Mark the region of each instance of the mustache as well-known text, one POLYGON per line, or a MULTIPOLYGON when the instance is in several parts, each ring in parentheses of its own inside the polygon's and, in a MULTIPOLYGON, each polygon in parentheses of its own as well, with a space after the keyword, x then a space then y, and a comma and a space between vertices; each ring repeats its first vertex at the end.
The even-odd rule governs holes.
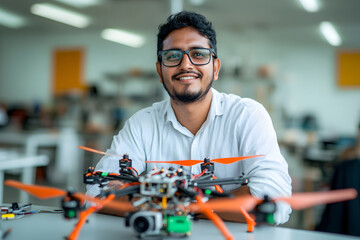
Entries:
POLYGON ((203 76, 199 73, 194 71, 182 71, 178 73, 177 73, 172 76, 172 80, 175 80, 179 75, 184 74, 190 74, 188 73, 195 74, 198 78, 199 76, 199 78, 203 76))

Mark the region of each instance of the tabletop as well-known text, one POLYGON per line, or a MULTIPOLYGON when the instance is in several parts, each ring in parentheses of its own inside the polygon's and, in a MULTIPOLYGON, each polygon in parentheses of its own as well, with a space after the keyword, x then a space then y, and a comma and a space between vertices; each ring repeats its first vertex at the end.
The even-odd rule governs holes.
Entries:
MULTIPOLYGON (((5 240, 32 239, 63 239, 69 234, 76 223, 76 219, 70 220, 65 220, 61 213, 37 213, 39 214, 28 215, 18 219, 12 220, 0 220, 0 229, 4 232, 10 228, 12 229, 5 240)), ((270 226, 260 226, 256 227, 253 233, 246 232, 247 228, 246 224, 226 222, 226 226, 233 235, 234 239, 245 240, 283 240, 305 240, 359 240, 360 237, 342 235, 278 227, 270 226)), ((96 213, 90 216, 89 220, 84 226, 79 235, 79 240, 100 239, 137 239, 134 230, 125 226, 124 218, 96 213)), ((205 239, 207 240, 224 239, 218 229, 213 225, 211 221, 205 220, 194 221, 193 224, 191 235, 185 239, 191 240, 194 239, 205 239)), ((38 206, 33 206, 33 209, 41 209, 48 210, 53 208, 38 206)), ((165 238, 168 239, 179 239, 177 238, 165 238)))

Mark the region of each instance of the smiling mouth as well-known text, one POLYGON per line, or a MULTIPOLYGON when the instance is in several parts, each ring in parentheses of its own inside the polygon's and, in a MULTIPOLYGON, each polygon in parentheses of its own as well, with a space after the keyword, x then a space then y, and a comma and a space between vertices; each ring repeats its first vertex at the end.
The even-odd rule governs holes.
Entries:
POLYGON ((183 71, 185 72, 180 72, 176 74, 172 77, 173 80, 184 81, 189 81, 194 80, 200 78, 201 78, 201 74, 200 74, 196 72, 190 71, 185 71, 187 72, 183 71))
POLYGON ((182 77, 176 79, 178 80, 188 80, 195 79, 198 77, 192 76, 190 77, 182 77))
POLYGON ((177 74, 176 73, 173 77, 173 80, 184 81, 189 81, 194 80, 200 78, 201 78, 201 74, 194 72, 181 72, 177 74))

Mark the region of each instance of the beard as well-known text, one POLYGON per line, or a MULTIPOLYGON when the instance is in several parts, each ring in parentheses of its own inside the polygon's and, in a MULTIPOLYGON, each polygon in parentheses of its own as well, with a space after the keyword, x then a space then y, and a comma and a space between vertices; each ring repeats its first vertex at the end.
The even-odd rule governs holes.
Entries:
POLYGON ((170 92, 165 83, 164 79, 161 77, 164 88, 170 97, 172 99, 177 102, 184 103, 193 103, 197 101, 200 101, 203 97, 207 95, 207 94, 211 88, 214 81, 214 74, 210 82, 204 91, 201 88, 199 91, 195 92, 190 92, 187 87, 185 90, 181 92, 178 92, 174 90, 174 93, 170 92))

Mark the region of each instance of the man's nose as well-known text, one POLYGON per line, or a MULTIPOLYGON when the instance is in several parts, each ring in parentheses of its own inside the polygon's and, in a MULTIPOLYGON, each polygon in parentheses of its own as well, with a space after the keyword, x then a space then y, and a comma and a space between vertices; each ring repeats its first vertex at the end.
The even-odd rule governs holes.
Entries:
POLYGON ((193 65, 188 54, 184 54, 183 58, 180 64, 180 66, 182 69, 186 69, 193 68, 193 65))

